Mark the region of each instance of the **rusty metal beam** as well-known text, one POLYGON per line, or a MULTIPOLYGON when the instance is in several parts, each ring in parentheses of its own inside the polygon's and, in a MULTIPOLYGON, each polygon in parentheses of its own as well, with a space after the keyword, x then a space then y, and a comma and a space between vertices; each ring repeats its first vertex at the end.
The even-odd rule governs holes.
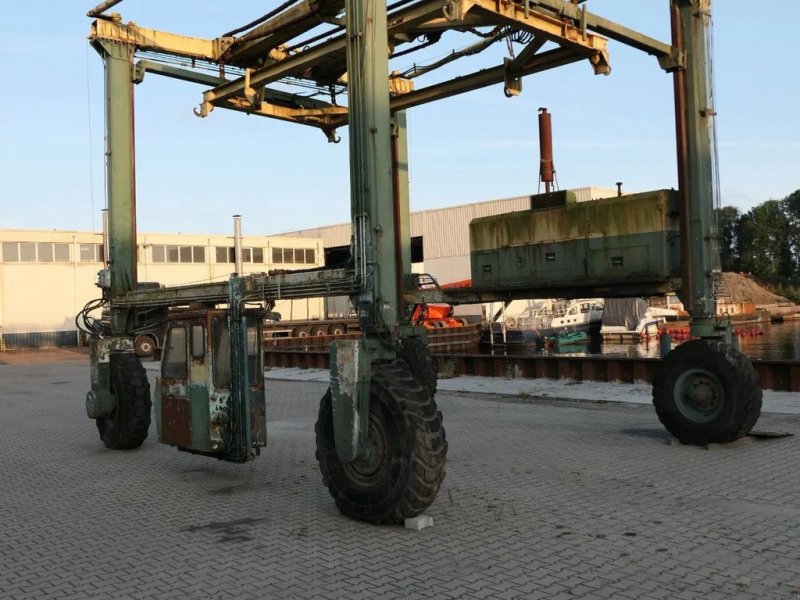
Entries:
POLYGON ((343 9, 344 0, 304 0, 299 4, 290 8, 251 30, 235 41, 226 56, 227 62, 231 64, 238 64, 245 66, 256 60, 265 56, 272 50, 323 23, 327 22, 343 9))
MULTIPOLYGON (((394 97, 391 103, 392 110, 401 110, 427 103, 503 82, 507 71, 505 65, 483 70, 476 73, 455 78, 452 80, 436 84, 394 97)), ((513 74, 517 76, 525 76, 585 59, 586 55, 577 54, 573 50, 559 48, 533 56, 525 65, 515 68, 513 74)))
POLYGON ((565 48, 573 48, 578 51, 589 51, 589 56, 596 74, 610 74, 606 39, 591 33, 577 23, 572 23, 538 10, 526 4, 525 0, 521 3, 507 2, 498 2, 494 0, 461 0, 462 12, 457 13, 456 18, 460 18, 468 13, 480 15, 487 23, 507 25, 524 30, 545 38, 565 48))
MULTIPOLYGON (((503 82, 508 69, 505 65, 495 67, 416 90, 393 96, 390 101, 390 107, 393 112, 417 106, 463 93, 503 82)), ((233 99, 220 106, 257 115, 304 123, 326 129, 333 129, 347 125, 347 107, 330 106, 311 111, 288 109, 277 111, 273 107, 263 103, 256 110, 249 102, 239 99, 233 99)), ((576 54, 574 50, 557 48, 534 56, 525 63, 513 68, 513 76, 525 76, 585 59, 586 54, 576 54)))
MULTIPOLYGON (((413 4, 392 14, 387 25, 389 37, 396 37, 403 34, 415 35, 417 28, 432 20, 440 22, 443 13, 451 25, 461 23, 469 17, 476 18, 475 22, 485 25, 510 25, 536 34, 574 52, 577 56, 576 60, 588 57, 596 73, 607 74, 610 70, 605 39, 542 12, 528 9, 513 3, 498 3, 493 0, 430 0, 413 4)), ((260 68, 249 71, 245 76, 217 87, 205 93, 200 113, 206 116, 214 106, 219 106, 234 97, 246 97, 252 101, 255 92, 258 88, 288 76, 298 76, 324 63, 336 63, 336 57, 344 53, 345 37, 341 35, 333 39, 260 68)), ((476 86, 470 88, 468 84, 462 91, 483 87, 482 80, 492 76, 482 72, 475 75, 476 86)), ((417 100, 411 106, 426 102, 417 100)), ((460 80, 460 84, 467 82, 466 78, 460 80)), ((400 104, 396 109, 405 108, 400 104)), ((423 98, 423 93, 415 98, 423 98)), ((459 88, 457 83, 452 89, 459 88)))
MULTIPOLYGON (((212 105, 218 105, 232 97, 245 97, 250 90, 266 85, 288 76, 297 75, 336 53, 344 53, 346 44, 346 36, 341 35, 329 41, 292 55, 283 60, 252 71, 247 75, 208 91, 204 95, 201 113, 208 114, 212 105)), ((388 22, 387 29, 390 36, 412 30, 416 25, 423 23, 440 14, 447 0, 429 0, 429 1, 413 5, 395 13, 388 22)))
POLYGON ((99 19, 92 22, 88 39, 92 41, 107 41, 116 42, 132 46, 139 50, 150 50, 185 57, 201 59, 215 62, 230 45, 234 38, 220 38, 212 40, 203 38, 193 37, 140 27, 132 23, 125 24, 111 20, 99 19))

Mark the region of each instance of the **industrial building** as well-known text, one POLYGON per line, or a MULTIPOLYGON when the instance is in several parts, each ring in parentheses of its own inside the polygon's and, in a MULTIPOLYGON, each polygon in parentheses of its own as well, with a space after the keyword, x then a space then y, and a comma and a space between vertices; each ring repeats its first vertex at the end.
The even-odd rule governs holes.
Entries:
MULTIPOLYGON (((77 313, 89 300, 100 297, 100 291, 95 285, 98 271, 104 267, 103 234, 83 231, 0 229, 0 349, 78 344, 80 340, 74 320, 77 313)), ((147 233, 137 235, 139 281, 172 285, 225 280, 234 271, 233 236, 147 233)), ((323 266, 322 240, 312 238, 245 236, 243 240, 243 269, 245 273, 265 272, 274 269, 296 269, 323 266)), ((299 319, 318 317, 324 312, 324 302, 320 299, 278 302, 275 309, 285 317, 299 319)))

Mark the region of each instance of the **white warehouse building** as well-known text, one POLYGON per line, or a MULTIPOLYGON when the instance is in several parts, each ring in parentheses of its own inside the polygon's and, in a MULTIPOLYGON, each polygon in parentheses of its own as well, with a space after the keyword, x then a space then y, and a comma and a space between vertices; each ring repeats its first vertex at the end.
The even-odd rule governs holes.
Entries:
MULTIPOLYGON (((103 268, 102 234, 76 231, 0 229, 0 349, 77 344, 79 337, 74 320, 77 313, 90 300, 100 297, 100 290, 95 286, 98 271, 103 268)), ((234 270, 233 236, 147 233, 137 235, 139 281, 175 285, 226 280, 234 270)), ((244 273, 264 272, 274 269, 295 269, 322 266, 324 259, 321 240, 312 238, 243 236, 244 273)), ((298 301, 279 301, 275 310, 295 319, 320 317, 325 309, 322 298, 298 301)))

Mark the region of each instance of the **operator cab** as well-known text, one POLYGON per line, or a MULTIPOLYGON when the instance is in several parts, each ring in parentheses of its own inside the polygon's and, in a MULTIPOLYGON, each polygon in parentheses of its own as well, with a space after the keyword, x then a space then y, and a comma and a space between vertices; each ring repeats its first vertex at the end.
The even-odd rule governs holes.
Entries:
POLYGON ((224 460, 242 462, 255 456, 266 443, 266 425, 263 354, 262 349, 262 312, 256 308, 243 311, 241 319, 231 323, 230 312, 225 309, 171 311, 167 325, 161 368, 154 397, 158 441, 175 446, 180 450, 217 457, 224 460), (237 363, 231 358, 237 355, 247 358, 237 363))

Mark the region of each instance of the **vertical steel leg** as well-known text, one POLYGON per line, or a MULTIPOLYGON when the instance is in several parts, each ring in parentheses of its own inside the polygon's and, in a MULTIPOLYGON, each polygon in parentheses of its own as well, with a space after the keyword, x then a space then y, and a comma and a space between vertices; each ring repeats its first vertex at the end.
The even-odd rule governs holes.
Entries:
POLYGON ((362 0, 347 0, 345 5, 347 26, 347 55, 349 99, 351 199, 356 271, 362 279, 363 290, 356 301, 366 337, 391 341, 399 313, 395 252, 396 248, 394 216, 388 76, 388 35, 385 3, 362 0))
POLYGON ((692 317, 692 334, 701 337, 731 337, 716 327, 716 303, 714 293, 714 282, 720 271, 719 231, 714 210, 714 167, 712 147, 712 136, 714 117, 708 78, 709 67, 706 47, 710 24, 710 0, 671 0, 673 43, 685 52, 685 67, 675 72, 675 96, 679 183, 682 200, 682 244, 683 282, 681 299, 692 317))
POLYGON ((103 58, 105 67, 106 153, 107 187, 109 219, 109 247, 105 249, 111 272, 112 317, 111 321, 112 333, 118 334, 124 333, 128 324, 128 311, 114 308, 113 299, 137 286, 136 224, 133 83, 133 46, 107 41, 95 42, 95 47, 103 58))

